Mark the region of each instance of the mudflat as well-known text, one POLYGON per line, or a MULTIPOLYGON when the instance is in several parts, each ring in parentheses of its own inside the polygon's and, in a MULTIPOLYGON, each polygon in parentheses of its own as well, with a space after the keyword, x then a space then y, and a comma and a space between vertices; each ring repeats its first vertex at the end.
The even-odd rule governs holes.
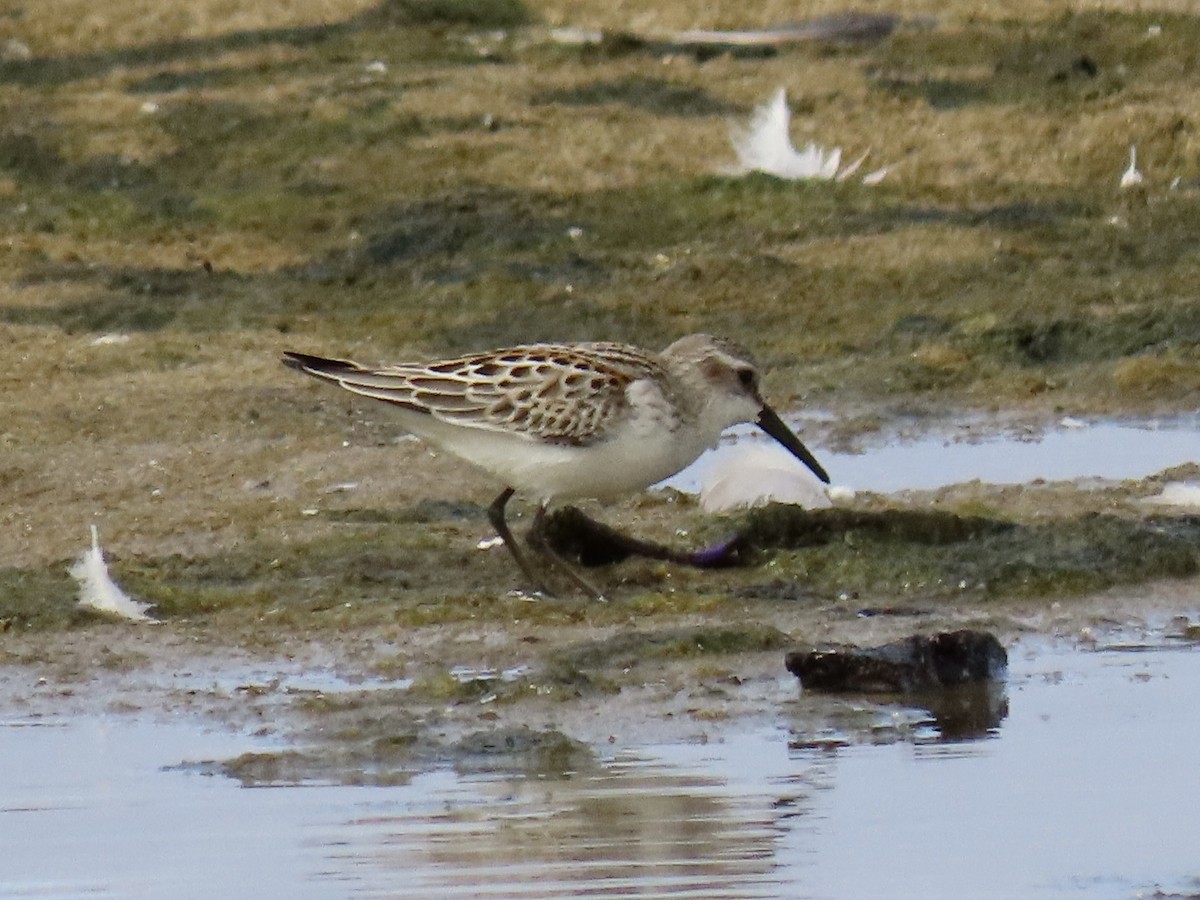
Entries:
POLYGON ((501 486, 398 432, 382 408, 309 383, 278 365, 283 348, 372 361, 427 358, 538 340, 621 340, 657 348, 690 331, 724 334, 754 349, 766 371, 765 392, 779 410, 823 412, 802 436, 818 453, 881 431, 961 414, 1049 423, 1068 416, 1181 416, 1200 408, 1200 102, 1190 84, 1200 57, 1200 18, 1180 12, 1127 12, 1120 3, 1052 14, 1042 4, 946 5, 934 20, 901 7, 894 31, 860 40, 819 39, 750 51, 673 42, 681 30, 766 28, 795 17, 789 7, 767 6, 655 4, 305 0, 248 11, 215 2, 144 1, 101 10, 82 2, 12 4, 0 60, 0 497, 0 704, 6 709, 190 709, 285 734, 320 735, 344 762, 388 746, 407 764, 433 758, 475 731, 526 726, 584 743, 656 733, 687 734, 768 711, 789 647, 835 641, 869 643, 950 625, 1054 633, 1167 617, 1194 606, 1200 562, 1195 513, 1145 504, 1166 482, 1196 480, 1196 464, 1130 481, 988 485, 841 497, 835 510, 806 516, 775 508, 714 518, 686 494, 658 490, 587 512, 650 540, 693 549, 745 531, 758 539, 747 566, 708 572, 645 559, 592 570, 611 602, 529 597, 503 549, 484 550, 487 505, 501 486), (729 130, 786 87, 796 144, 812 140, 889 171, 878 184, 736 175, 729 130), (133 597, 154 603, 160 626, 113 623, 78 610, 68 564, 88 546, 88 525, 97 524, 113 576, 133 597), (289 691, 284 675, 316 670, 363 690, 289 691), (563 41, 562 27, 605 32, 600 41, 563 41), (1134 144, 1142 182, 1119 188, 1134 144), (175 680, 190 671, 212 674, 207 686, 175 680))

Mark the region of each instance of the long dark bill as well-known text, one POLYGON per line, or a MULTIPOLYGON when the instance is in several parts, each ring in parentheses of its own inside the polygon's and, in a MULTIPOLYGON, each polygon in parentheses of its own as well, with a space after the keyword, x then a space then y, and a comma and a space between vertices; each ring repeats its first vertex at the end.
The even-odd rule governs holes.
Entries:
POLYGON ((824 483, 830 483, 830 478, 822 466, 800 440, 769 406, 764 405, 757 420, 756 424, 802 462, 824 483))

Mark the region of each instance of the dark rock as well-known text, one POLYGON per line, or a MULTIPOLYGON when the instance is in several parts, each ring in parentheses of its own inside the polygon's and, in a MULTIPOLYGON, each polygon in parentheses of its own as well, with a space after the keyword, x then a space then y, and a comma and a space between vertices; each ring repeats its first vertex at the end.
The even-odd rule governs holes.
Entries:
POLYGON ((806 690, 864 693, 914 693, 1002 679, 1007 667, 1007 654, 995 636, 986 632, 965 629, 931 635, 916 635, 875 648, 797 651, 789 652, 785 659, 786 668, 798 677, 806 690))

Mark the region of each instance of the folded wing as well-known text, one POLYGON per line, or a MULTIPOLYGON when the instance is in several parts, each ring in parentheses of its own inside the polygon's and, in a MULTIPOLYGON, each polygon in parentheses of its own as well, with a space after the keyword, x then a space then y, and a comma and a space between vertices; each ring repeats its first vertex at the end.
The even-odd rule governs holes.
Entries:
POLYGON ((404 364, 372 368, 352 362, 285 351, 285 364, 357 394, 379 400, 456 425, 521 435, 531 440, 585 446, 603 440, 606 432, 628 412, 627 388, 636 380, 657 375, 658 363, 633 348, 617 344, 545 345, 512 348, 426 364, 404 364))

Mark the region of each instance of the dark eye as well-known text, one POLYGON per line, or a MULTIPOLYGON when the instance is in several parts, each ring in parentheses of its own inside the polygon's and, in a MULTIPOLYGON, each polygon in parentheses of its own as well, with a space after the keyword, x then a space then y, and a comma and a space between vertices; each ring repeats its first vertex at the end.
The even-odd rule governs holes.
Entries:
POLYGON ((744 388, 751 389, 756 386, 756 376, 753 369, 745 368, 737 370, 737 377, 740 383, 744 388))

